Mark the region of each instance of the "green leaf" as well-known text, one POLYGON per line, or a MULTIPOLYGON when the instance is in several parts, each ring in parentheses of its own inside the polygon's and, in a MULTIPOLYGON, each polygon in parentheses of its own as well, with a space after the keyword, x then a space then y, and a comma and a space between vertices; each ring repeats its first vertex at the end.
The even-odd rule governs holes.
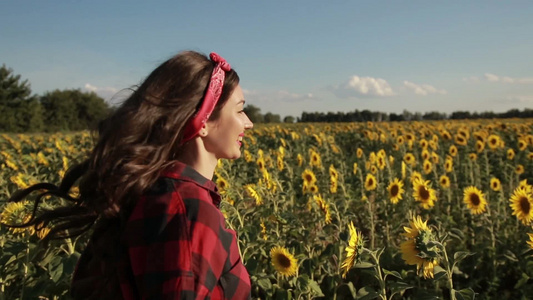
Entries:
POLYGON ((405 290, 413 288, 414 287, 404 282, 391 282, 386 285, 390 288, 391 292, 391 296, 397 293, 402 294, 405 290))
POLYGON ((516 289, 518 289, 528 282, 528 281, 530 278, 526 273, 522 273, 522 277, 518 280, 514 287, 516 289))
POLYGON ((470 288, 466 288, 454 292, 458 292, 465 300, 473 300, 475 299, 475 295, 476 293, 470 288))
POLYGON ((370 268, 374 267, 374 264, 373 264, 366 262, 361 262, 356 264, 355 263, 354 268, 370 268))
POLYGON ((384 275, 390 275, 395 277, 399 279, 403 279, 400 274, 396 271, 390 271, 383 268, 382 267, 382 271, 386 274, 384 275))
POLYGON ((458 291, 454 289, 452 291, 454 295, 457 300, 465 300, 465 299, 462 294, 458 291))
POLYGON ((317 282, 313 280, 309 280, 309 286, 313 292, 314 292, 315 296, 319 297, 323 297, 324 295, 320 287, 317 282))
POLYGON ((362 300, 368 300, 377 298, 380 295, 371 287, 364 287, 357 291, 357 299, 362 300))
POLYGON ((272 287, 272 285, 271 281, 267 278, 261 278, 256 281, 256 283, 259 287, 265 291, 269 291, 272 287))
POLYGON ((474 253, 463 251, 459 251, 454 253, 454 262, 457 263, 464 259, 465 258, 469 256, 475 255, 474 254, 474 253))
POLYGON ((437 266, 434 267, 434 276, 433 280, 437 281, 446 276, 446 270, 445 270, 441 267, 437 265, 437 266))
POLYGON ((464 240, 464 235, 462 231, 456 228, 452 228, 448 233, 451 237, 461 241, 464 240))

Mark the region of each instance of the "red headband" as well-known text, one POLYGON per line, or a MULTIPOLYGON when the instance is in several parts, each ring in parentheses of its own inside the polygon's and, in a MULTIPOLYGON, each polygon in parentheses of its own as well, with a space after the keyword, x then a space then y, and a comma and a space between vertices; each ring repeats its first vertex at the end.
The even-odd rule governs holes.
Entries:
POLYGON ((203 126, 206 123, 214 109, 222 93, 225 77, 225 72, 230 71, 231 67, 229 63, 227 63, 225 59, 221 57, 213 51, 210 55, 210 59, 216 64, 213 70, 205 96, 201 105, 197 112, 192 117, 187 124, 185 128, 182 143, 184 143, 195 137, 203 126))

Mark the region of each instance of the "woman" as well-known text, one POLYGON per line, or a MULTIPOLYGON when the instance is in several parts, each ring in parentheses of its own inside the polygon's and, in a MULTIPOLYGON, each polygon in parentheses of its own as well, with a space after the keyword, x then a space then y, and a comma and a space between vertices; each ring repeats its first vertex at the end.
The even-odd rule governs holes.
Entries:
POLYGON ((11 200, 18 201, 35 190, 46 188, 47 192, 38 196, 37 201, 47 194, 58 195, 73 202, 73 206, 57 208, 39 215, 27 224, 37 226, 54 225, 47 239, 77 236, 94 227, 93 234, 79 261, 73 278, 71 294, 76 299, 244 299, 250 298, 250 280, 239 254, 235 232, 225 228, 223 216, 218 208, 220 196, 212 179, 218 158, 235 159, 241 156, 240 149, 245 130, 253 128, 253 124, 243 111, 244 99, 237 74, 224 59, 212 52, 210 58, 189 50, 176 55, 155 69, 132 95, 108 118, 100 124, 97 142, 88 159, 68 172, 59 187, 45 183, 36 185, 13 196, 11 200), (80 197, 73 199, 67 193, 79 178, 80 197))

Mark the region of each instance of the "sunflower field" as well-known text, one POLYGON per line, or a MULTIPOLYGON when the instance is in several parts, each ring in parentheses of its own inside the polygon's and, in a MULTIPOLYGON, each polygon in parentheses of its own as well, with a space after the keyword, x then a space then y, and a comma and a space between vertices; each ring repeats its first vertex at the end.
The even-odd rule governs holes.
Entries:
MULTIPOLYGON (((252 299, 530 299, 533 289, 533 120, 496 120, 413 122, 282 124, 257 126, 246 134, 241 158, 235 161, 219 160, 214 179, 224 200, 221 207, 229 227, 237 230, 242 258, 252 278, 252 299)), ((1 225, 0 233, 0 299, 65 299, 75 264, 88 239, 87 235, 43 245, 40 241, 48 228, 18 228, 1 225)), ((2 224, 21 224, 29 219, 34 205, 31 199, 14 204, 6 201, 16 191, 38 182, 58 183, 68 168, 83 159, 92 146, 92 139, 87 131, 67 134, 0 135, 0 211, 2 224)), ((40 205, 47 208, 66 204, 51 196, 40 205)), ((70 193, 76 197, 77 190, 75 186, 70 193)))

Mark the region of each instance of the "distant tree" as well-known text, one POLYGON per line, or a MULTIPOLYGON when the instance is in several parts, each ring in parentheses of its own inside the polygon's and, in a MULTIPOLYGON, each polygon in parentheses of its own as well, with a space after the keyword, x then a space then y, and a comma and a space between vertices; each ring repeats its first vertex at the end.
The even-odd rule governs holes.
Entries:
POLYGON ((100 97, 93 92, 85 92, 75 89, 69 90, 57 90, 45 93, 41 98, 41 103, 45 111, 45 118, 47 126, 46 131, 73 131, 87 129, 93 129, 97 127, 98 122, 107 116, 110 110, 106 102, 100 97))
POLYGON ((402 121, 404 120, 403 115, 394 113, 390 113, 389 116, 389 120, 392 121, 402 121))
POLYGON ((286 123, 293 123, 295 122, 295 118, 292 116, 286 116, 285 118, 284 116, 283 122, 286 123))
POLYGON ((427 112, 423 114, 422 119, 427 120, 443 120, 447 118, 446 114, 436 111, 430 111, 432 112, 427 112))
POLYGON ((267 123, 280 123, 281 121, 280 115, 276 114, 274 114, 269 112, 264 115, 264 122, 267 123))
POLYGON ((450 119, 470 119, 471 117, 471 113, 468 111, 455 111, 450 115, 450 119))
POLYGON ((22 81, 20 75, 14 75, 13 70, 3 65, 0 69, 0 131, 9 132, 40 131, 43 126, 42 110, 39 103, 36 98, 31 96, 31 90, 30 85, 27 79, 22 81))
POLYGON ((263 115, 262 115, 260 111, 261 110, 260 108, 250 104, 248 104, 243 109, 246 114, 250 120, 254 123, 263 123, 264 121, 263 115))

